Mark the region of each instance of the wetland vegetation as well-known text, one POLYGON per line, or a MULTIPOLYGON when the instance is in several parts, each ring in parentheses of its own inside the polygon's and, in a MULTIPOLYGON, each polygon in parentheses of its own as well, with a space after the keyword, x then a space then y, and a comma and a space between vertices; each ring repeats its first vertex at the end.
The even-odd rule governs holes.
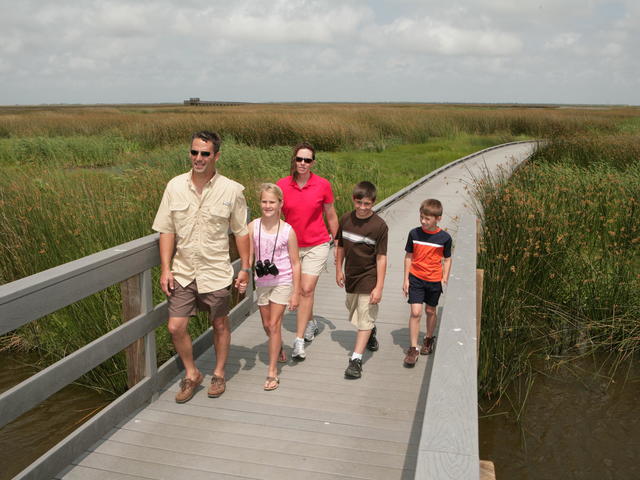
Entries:
MULTIPOLYGON (((291 146, 304 138, 319 147, 318 173, 332 178, 339 212, 348 210, 350 186, 365 177, 378 185, 382 199, 446 162, 486 147, 516 139, 547 138, 548 143, 510 179, 481 179, 476 190, 485 232, 479 259, 485 278, 479 381, 480 395, 497 402, 515 384, 530 382, 540 362, 551 368, 571 358, 600 352, 613 357, 613 368, 636 355, 640 342, 638 303, 640 234, 638 228, 640 110, 636 108, 532 108, 522 107, 367 104, 295 104, 222 107, 147 106, 43 107, 0 107, 0 243, 2 250, 0 283, 5 283, 151 233, 150 226, 167 179, 188 169, 186 151, 191 132, 205 128, 217 130, 224 136, 220 171, 245 185, 250 207, 257 212, 256 187, 261 181, 273 181, 287 173, 291 146)), ((51 363, 120 324, 120 292, 115 286, 1 338, 2 349, 38 351, 44 364, 51 363)), ((117 356, 84 377, 81 382, 114 396, 126 388, 124 358, 117 356)), ((166 330, 158 330, 160 362, 173 354, 166 330)), ((206 321, 193 323, 194 334, 206 328, 206 321)), ((514 405, 524 403, 525 394, 510 399, 514 405)))

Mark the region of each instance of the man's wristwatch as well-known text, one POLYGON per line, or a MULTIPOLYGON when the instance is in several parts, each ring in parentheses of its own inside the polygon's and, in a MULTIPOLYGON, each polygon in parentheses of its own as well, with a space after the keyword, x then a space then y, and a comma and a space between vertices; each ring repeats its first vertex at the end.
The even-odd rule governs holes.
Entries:
POLYGON ((252 271, 252 269, 250 268, 243 268, 239 270, 242 271, 243 271, 248 273, 249 275, 252 271))

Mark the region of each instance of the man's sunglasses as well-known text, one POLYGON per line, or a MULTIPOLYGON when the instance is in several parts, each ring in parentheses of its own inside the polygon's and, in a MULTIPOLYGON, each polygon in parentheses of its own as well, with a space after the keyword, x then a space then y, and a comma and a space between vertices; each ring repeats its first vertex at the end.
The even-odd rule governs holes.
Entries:
POLYGON ((208 157, 212 154, 211 153, 210 151, 204 151, 190 150, 190 154, 195 157, 199 154, 203 157, 208 157))
POLYGON ((295 157, 295 161, 299 163, 301 162, 305 162, 305 163, 309 164, 313 162, 313 159, 311 158, 295 157))

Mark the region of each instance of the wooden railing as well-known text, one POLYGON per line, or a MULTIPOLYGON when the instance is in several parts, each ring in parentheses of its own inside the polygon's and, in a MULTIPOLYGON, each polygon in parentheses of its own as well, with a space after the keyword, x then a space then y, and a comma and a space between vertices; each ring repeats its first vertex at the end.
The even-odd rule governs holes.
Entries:
MULTIPOLYGON (((151 269, 159 264, 158 235, 154 234, 89 256, 8 284, 0 286, 0 335, 17 329, 30 322, 111 286, 122 282, 123 291, 128 293, 124 300, 126 304, 124 309, 127 322, 29 378, 0 395, 0 428, 34 407, 93 368, 142 339, 143 345, 142 364, 135 368, 145 375, 127 391, 45 454, 16 477, 30 479, 50 478, 69 464, 90 445, 100 439, 116 424, 152 399, 157 392, 181 371, 182 365, 177 355, 157 369, 155 329, 167 321, 167 301, 154 306, 152 299, 151 269)), ((250 295, 235 306, 230 313, 230 322, 235 326, 255 309, 250 295)), ((211 345, 211 332, 207 331, 194 341, 194 356, 198 356, 211 345)), ((233 265, 236 274, 241 263, 238 259, 233 265)))

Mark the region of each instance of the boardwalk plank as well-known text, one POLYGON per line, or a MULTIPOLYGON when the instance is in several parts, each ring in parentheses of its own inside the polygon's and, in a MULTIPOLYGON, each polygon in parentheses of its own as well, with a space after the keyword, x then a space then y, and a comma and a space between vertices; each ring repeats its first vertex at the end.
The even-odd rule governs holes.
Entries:
MULTIPOLYGON (((292 418, 287 415, 277 416, 270 412, 260 413, 246 412, 227 409, 213 409, 209 407, 203 407, 193 404, 178 405, 173 402, 159 401, 153 403, 149 408, 165 411, 176 412, 182 412, 186 414, 206 418, 218 418, 250 425, 254 424, 268 426, 283 427, 304 432, 310 432, 317 431, 325 433, 370 439, 381 438, 392 441, 405 442, 409 441, 409 430, 392 430, 377 428, 366 424, 372 422, 360 421, 354 424, 336 423, 326 420, 320 420, 301 418, 292 418), (357 423, 366 423, 363 426, 357 423)), ((292 435, 297 435, 297 432, 292 432, 292 435)), ((355 416, 356 421, 361 420, 355 416)))
MULTIPOLYGON (((118 474, 131 475, 148 479, 179 480, 189 479, 190 480, 227 480, 254 479, 259 477, 254 477, 226 474, 222 474, 183 466, 179 466, 164 464, 161 465, 151 460, 144 458, 130 458, 106 454, 96 451, 92 451, 90 455, 81 460, 77 465, 82 468, 90 468, 93 470, 105 470, 118 474)), ((73 470, 64 477, 65 480, 72 475, 74 471, 73 470)))
MULTIPOLYGON (((183 453, 175 450, 181 446, 170 444, 162 448, 153 448, 122 443, 111 440, 107 440, 96 448, 96 452, 117 457, 140 461, 144 461, 156 466, 160 473, 165 466, 184 468, 191 470, 198 470, 213 474, 236 475, 242 477, 262 479, 303 477, 310 480, 326 480, 338 478, 391 478, 387 476, 352 476, 331 472, 330 462, 324 462, 324 471, 312 471, 307 469, 308 465, 323 470, 323 466, 312 460, 304 458, 293 467, 267 466, 260 462, 264 460, 264 453, 257 452, 258 457, 245 457, 242 461, 211 457, 207 455, 183 453)), ((380 472, 387 475, 394 470, 378 466, 380 472)), ((183 474, 182 478, 191 476, 183 474)), ((242 454, 242 449, 237 452, 242 454)))
POLYGON ((396 455, 403 455, 406 450, 406 442, 398 442, 386 439, 368 439, 364 442, 357 441, 357 438, 346 436, 340 436, 314 431, 300 433, 292 431, 285 427, 275 427, 252 424, 248 428, 247 424, 233 422, 217 418, 206 418, 177 413, 145 409, 132 420, 136 422, 143 422, 147 421, 198 430, 203 430, 220 433, 247 434, 275 441, 290 440, 303 443, 357 450, 364 448, 368 451, 396 455))
POLYGON ((367 452, 353 453, 354 459, 347 461, 334 458, 330 460, 309 455, 304 452, 296 454, 265 449, 259 444, 254 449, 250 445, 230 446, 220 442, 214 444, 197 440, 182 438, 180 442, 175 442, 171 436, 120 429, 110 437, 110 441, 138 447, 165 450, 172 454, 179 453, 229 461, 235 463, 243 462, 248 459, 251 463, 267 467, 292 468, 338 475, 350 476, 356 478, 387 478, 400 475, 398 470, 402 469, 402 463, 398 466, 394 467, 372 464, 373 455, 367 452))
MULTIPOLYGON (((390 409, 397 411, 398 415, 413 415, 417 409, 422 409, 416 405, 417 399, 412 395, 410 399, 404 398, 393 398, 393 392, 386 391, 376 396, 353 395, 348 392, 342 393, 321 388, 309 382, 287 385, 286 389, 282 387, 283 391, 264 392, 262 387, 264 378, 260 376, 253 377, 243 376, 242 380, 238 379, 223 395, 230 400, 240 399, 245 400, 253 396, 265 405, 291 405, 291 399, 295 398, 296 404, 314 404, 320 408, 326 403, 317 401, 318 395, 331 393, 332 404, 343 405, 359 404, 362 408, 361 413, 376 416, 376 410, 385 409, 390 409), (371 414, 366 411, 372 409, 371 414)), ((170 399, 173 395, 178 390, 177 385, 172 385, 168 391, 171 392, 170 399)), ((205 396, 201 394, 196 396, 193 400, 198 400, 205 396)), ((209 405, 216 400, 206 399, 209 405)), ((352 389, 351 385, 345 388, 352 389)))
POLYGON ((56 477, 56 479, 73 480, 85 480, 89 479, 94 480, 138 480, 150 478, 136 475, 132 475, 114 472, 113 470, 105 470, 76 465, 75 467, 63 476, 56 477))
MULTIPOLYGON (((251 402, 244 400, 229 400, 224 403, 218 401, 215 411, 224 409, 249 414, 253 413, 260 414, 268 413, 273 416, 286 417, 294 421, 298 419, 305 420, 314 420, 339 424, 358 425, 366 427, 373 427, 388 430, 396 430, 400 431, 410 428, 412 419, 404 415, 402 419, 397 416, 385 415, 385 411, 379 410, 378 415, 366 414, 362 413, 360 405, 352 404, 343 405, 343 409, 336 407, 329 409, 332 404, 330 400, 298 406, 299 404, 292 402, 288 405, 268 405, 261 401, 251 402)), ((188 403, 205 408, 211 407, 211 401, 201 396, 197 399, 193 399, 188 403)), ((162 400, 169 402, 173 402, 173 395, 166 395, 162 400)), ((393 413, 392 409, 386 412, 393 413)))
POLYGON ((330 461, 337 460, 349 462, 355 462, 394 468, 402 468, 405 460, 404 452, 405 448, 398 449, 396 454, 389 453, 390 447, 397 446, 388 442, 376 451, 370 446, 370 442, 363 442, 359 444, 350 441, 347 447, 343 446, 323 445, 317 435, 309 436, 302 436, 292 439, 289 431, 279 439, 266 438, 258 435, 252 430, 242 433, 231 433, 212 428, 207 429, 147 421, 130 421, 120 429, 169 437, 172 441, 191 440, 206 443, 212 445, 223 445, 229 447, 257 449, 262 449, 268 452, 277 452, 295 456, 306 456, 330 461))
MULTIPOLYGON (((424 374, 424 366, 429 357, 422 356, 414 369, 406 369, 401 365, 404 355, 400 359, 394 358, 394 365, 376 369, 377 360, 367 359, 363 366, 363 377, 356 382, 344 378, 344 373, 348 360, 348 356, 340 354, 340 363, 336 362, 332 366, 324 364, 316 359, 312 359, 288 368, 282 368, 280 376, 283 388, 287 379, 298 380, 311 380, 319 386, 332 385, 349 385, 353 391, 354 382, 363 387, 375 388, 379 386, 383 391, 410 392, 415 392, 415 382, 420 382, 424 374)), ((233 389, 234 378, 240 373, 256 377, 255 383, 260 384, 260 377, 264 383, 266 372, 266 364, 257 369, 253 367, 244 367, 240 365, 233 365, 225 369, 229 390, 233 389)), ((201 364, 201 371, 208 372, 213 370, 213 364, 201 364)), ((210 376, 207 374, 206 381, 210 382, 210 376)), ((308 351, 308 355, 312 355, 312 351, 308 351)), ((171 385, 177 385, 177 380, 171 385)))

